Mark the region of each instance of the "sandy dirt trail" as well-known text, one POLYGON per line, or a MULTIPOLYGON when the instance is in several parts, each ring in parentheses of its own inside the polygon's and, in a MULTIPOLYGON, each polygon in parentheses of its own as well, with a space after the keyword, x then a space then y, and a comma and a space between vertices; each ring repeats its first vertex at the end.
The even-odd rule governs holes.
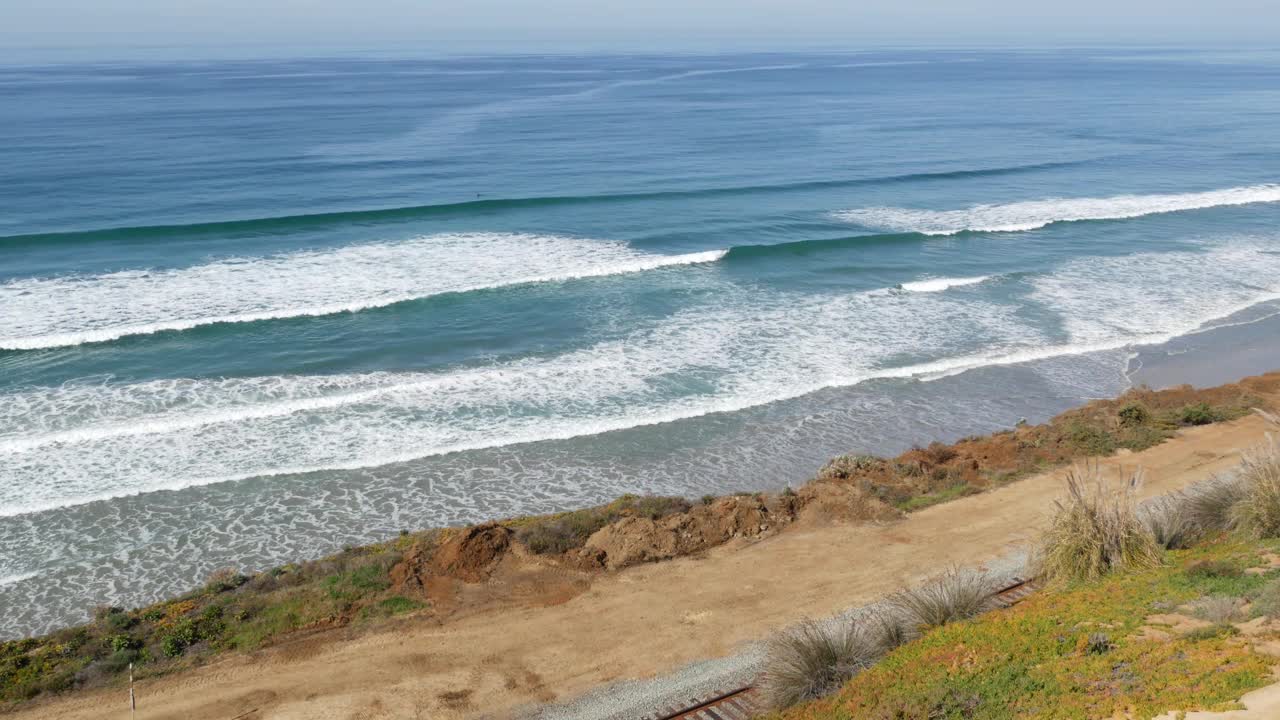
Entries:
MULTIPOLYGON (((140 682, 137 719, 190 718, 194 720, 452 718, 494 715, 534 702, 566 700, 606 682, 653 677, 693 661, 726 655, 736 647, 803 618, 827 616, 877 598, 956 563, 973 566, 1025 545, 1045 523, 1050 502, 1062 491, 1061 471, 1028 478, 997 490, 926 509, 890 524, 796 527, 752 545, 736 541, 702 556, 643 566, 597 578, 586 591, 552 605, 542 600, 437 624, 409 619, 386 629, 354 636, 338 629, 250 655, 231 657, 190 672, 140 682)), ((1147 474, 1143 495, 1160 494, 1235 466, 1242 450, 1264 439, 1266 424, 1252 415, 1234 422, 1190 429, 1158 447, 1101 461, 1106 472, 1143 467, 1147 474)), ((16 718, 129 718, 125 693, 117 689, 69 696, 15 713, 16 718)))

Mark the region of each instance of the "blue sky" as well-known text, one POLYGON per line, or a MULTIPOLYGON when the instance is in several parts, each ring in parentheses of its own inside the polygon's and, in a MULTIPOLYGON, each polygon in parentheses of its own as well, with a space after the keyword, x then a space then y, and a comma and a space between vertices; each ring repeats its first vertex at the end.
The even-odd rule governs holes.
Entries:
POLYGON ((360 45, 385 42, 408 43, 439 50, 728 49, 899 44, 963 45, 988 44, 1029 46, 1078 43, 1127 44, 1265 44, 1280 41, 1280 0, 817 0, 289 0, 0 0, 0 41, 7 45, 83 45, 273 43, 360 45))

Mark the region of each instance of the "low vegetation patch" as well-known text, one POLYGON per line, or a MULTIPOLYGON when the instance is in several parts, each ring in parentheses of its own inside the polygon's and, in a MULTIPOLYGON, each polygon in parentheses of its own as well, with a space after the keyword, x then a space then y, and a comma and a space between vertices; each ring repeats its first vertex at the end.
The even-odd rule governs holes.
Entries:
POLYGON ((1041 425, 1025 425, 987 436, 967 437, 953 444, 934 443, 908 451, 891 459, 862 454, 838 456, 821 468, 814 481, 854 484, 876 498, 908 513, 1079 460, 1110 455, 1119 450, 1142 451, 1174 436, 1180 428, 1240 418, 1261 404, 1261 394, 1274 391, 1266 378, 1255 378, 1236 385, 1200 390, 1184 386, 1165 390, 1133 389, 1116 400, 1098 401, 1060 415, 1041 425))
POLYGON ((42 637, 0 643, 0 702, 26 700, 45 693, 101 684, 120 677, 132 662, 139 678, 194 665, 221 651, 255 649, 280 636, 301 630, 340 626, 373 618, 401 614, 424 606, 420 602, 390 594, 388 571, 400 558, 404 543, 424 540, 430 533, 344 552, 318 561, 280 567, 250 576, 227 570, 215 573, 203 587, 172 600, 132 610, 115 607, 96 608, 91 622, 42 637))
MULTIPOLYGON (((1250 645, 1232 637, 1238 630, 1225 622, 1166 640, 1153 640, 1141 631, 1157 608, 1192 604, 1203 599, 1205 578, 1190 575, 1197 562, 1235 564, 1258 549, 1227 538, 1190 550, 1171 551, 1160 566, 1111 574, 1093 582, 1069 583, 1040 592, 1011 609, 992 612, 967 621, 948 623, 888 653, 881 661, 855 676, 836 694, 774 716, 785 720, 1004 719, 1129 717, 1144 720, 1171 710, 1220 710, 1232 708, 1241 695, 1274 681, 1269 671, 1274 659, 1256 653, 1250 645)), ((1264 584, 1275 583, 1274 576, 1243 575, 1264 584)), ((1211 602, 1239 607, 1239 599, 1211 602)))

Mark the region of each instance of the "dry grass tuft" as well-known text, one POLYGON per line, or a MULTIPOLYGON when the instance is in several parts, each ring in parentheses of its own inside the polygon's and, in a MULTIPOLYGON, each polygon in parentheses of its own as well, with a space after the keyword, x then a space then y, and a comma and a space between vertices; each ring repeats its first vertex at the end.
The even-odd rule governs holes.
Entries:
POLYGON ((1242 488, 1241 496, 1229 510, 1230 524, 1235 528, 1253 537, 1264 538, 1280 537, 1280 444, 1270 435, 1265 443, 1245 454, 1237 473, 1238 481, 1242 488))
POLYGON ((1188 519, 1207 533, 1229 531, 1235 529, 1236 519, 1234 509, 1245 496, 1247 490, 1243 481, 1236 475, 1216 476, 1192 485, 1185 494, 1183 507, 1188 519))
POLYGON ((1188 506, 1186 496, 1180 493, 1160 496, 1145 504, 1139 511, 1140 520, 1159 545, 1168 550, 1189 549, 1203 538, 1205 532, 1193 518, 1188 506))
POLYGON ((972 617, 995 607, 991 595, 994 586, 986 574, 954 567, 919 587, 901 591, 887 599, 888 606, 893 614, 905 628, 904 635, 972 617))
POLYGON ((1067 474, 1067 497, 1055 502, 1056 510, 1050 526, 1043 535, 1038 554, 1039 574, 1051 581, 1095 580, 1117 569, 1158 567, 1163 558, 1155 536, 1138 517, 1134 497, 1141 478, 1135 474, 1116 491, 1104 481, 1098 467, 1089 467, 1085 477, 1075 470, 1067 474))
POLYGON ((772 708, 781 709, 826 696, 840 689, 850 678, 874 664, 886 651, 876 636, 865 624, 847 620, 825 623, 807 620, 769 640, 766 649, 766 662, 760 685, 765 700, 772 708))
POLYGON ((1244 616, 1243 609, 1246 602, 1239 598, 1227 596, 1209 596, 1192 603, 1190 607, 1193 616, 1210 622, 1216 625, 1227 624, 1241 620, 1244 616))

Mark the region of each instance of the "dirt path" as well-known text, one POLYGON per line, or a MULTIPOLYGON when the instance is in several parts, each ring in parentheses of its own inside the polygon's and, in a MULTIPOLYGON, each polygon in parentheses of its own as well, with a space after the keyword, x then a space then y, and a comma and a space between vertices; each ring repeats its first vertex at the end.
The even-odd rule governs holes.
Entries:
MULTIPOLYGON (((462 718, 538 702, 569 699, 593 687, 615 680, 651 677, 693 661, 727 654, 737 645, 808 616, 825 616, 879 597, 955 563, 975 565, 1026 543, 1044 522, 1049 504, 1061 489, 1060 472, 1026 479, 998 490, 926 509, 892 524, 795 528, 759 543, 722 546, 706 555, 635 568, 597 579, 587 591, 549 606, 546 600, 435 625, 410 620, 389 629, 348 639, 339 630, 248 656, 233 657, 187 673, 140 683, 137 719, 188 718, 192 720, 462 718)), ((1241 451, 1264 438, 1264 421, 1252 416, 1234 422, 1191 429, 1153 449, 1102 461, 1110 472, 1142 466, 1147 472, 1144 496, 1172 490, 1236 465, 1241 451)), ((116 690, 67 697, 16 713, 17 718, 128 718, 126 694, 116 690)))

